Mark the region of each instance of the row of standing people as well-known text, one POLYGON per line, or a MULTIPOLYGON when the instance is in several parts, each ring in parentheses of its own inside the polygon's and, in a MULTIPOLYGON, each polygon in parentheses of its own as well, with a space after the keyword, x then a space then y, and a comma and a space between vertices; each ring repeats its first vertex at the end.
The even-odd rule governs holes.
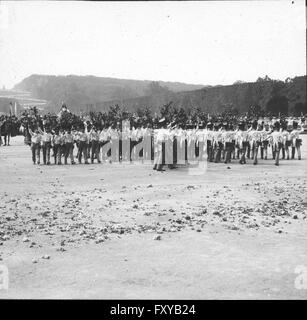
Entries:
POLYGON ((159 155, 154 166, 154 170, 162 170, 164 164, 168 164, 170 168, 174 168, 174 165, 166 163, 161 159, 164 159, 169 151, 165 146, 166 142, 170 140, 175 141, 173 150, 179 148, 183 141, 187 147, 188 153, 192 159, 197 155, 199 159, 204 160, 204 154, 207 158, 207 161, 218 163, 222 161, 228 163, 233 159, 238 159, 240 164, 246 164, 246 159, 252 159, 254 164, 258 164, 258 157, 268 160, 268 151, 271 150, 272 157, 275 161, 275 165, 279 165, 280 154, 284 160, 294 159, 296 153, 299 160, 301 160, 301 149, 302 139, 299 137, 303 130, 298 130, 297 124, 294 123, 293 130, 287 131, 286 126, 281 126, 278 122, 273 126, 266 126, 254 123, 249 126, 245 124, 239 124, 235 130, 233 127, 221 126, 214 126, 209 123, 205 129, 199 129, 199 128, 188 130, 164 128, 159 131, 158 136, 158 147, 159 155))
MULTIPOLYGON (((223 127, 215 128, 209 124, 205 129, 198 128, 185 130, 179 127, 154 129, 148 128, 124 129, 120 132, 115 128, 111 128, 100 130, 93 128, 88 131, 86 126, 79 130, 54 130, 56 131, 38 129, 34 131, 29 130, 31 137, 32 163, 40 164, 40 155, 42 150, 44 164, 50 165, 51 150, 53 150, 54 164, 62 164, 62 159, 66 165, 69 158, 71 164, 75 164, 74 157, 74 148, 77 147, 77 158, 79 162, 89 163, 89 158, 92 164, 96 158, 98 163, 110 156, 110 150, 106 155, 101 154, 102 147, 109 141, 121 142, 126 139, 130 140, 130 151, 133 152, 133 147, 143 140, 150 141, 152 154, 156 150, 155 168, 161 169, 161 165, 165 162, 165 153, 170 151, 165 149, 165 142, 172 141, 172 152, 176 153, 178 149, 183 147, 187 149, 184 156, 186 161, 196 155, 203 160, 205 153, 209 162, 229 162, 233 159, 239 159, 240 164, 246 164, 246 158, 253 159, 253 163, 257 164, 260 149, 260 157, 268 160, 268 150, 272 149, 272 156, 278 166, 280 152, 282 152, 282 158, 293 159, 297 150, 298 159, 301 159, 300 145, 301 147, 300 131, 295 128, 290 132, 277 126, 273 128, 267 128, 259 126, 247 128, 239 125, 236 129, 223 127)), ((124 158, 119 149, 116 156, 119 160, 124 158)), ((173 158, 176 165, 176 154, 173 158)))
MULTIPOLYGON (((110 141, 119 145, 122 139, 129 139, 131 149, 141 140, 146 136, 151 138, 151 130, 148 128, 141 128, 130 130, 125 130, 121 132, 114 128, 109 128, 101 130, 98 130, 94 127, 88 130, 86 124, 85 127, 78 130, 55 130, 45 129, 43 130, 39 128, 33 131, 29 128, 29 132, 31 137, 31 148, 33 164, 40 164, 41 152, 43 156, 43 163, 47 165, 51 165, 51 152, 53 151, 54 164, 67 164, 69 159, 71 164, 75 164, 74 155, 75 145, 77 149, 77 153, 76 157, 79 163, 82 163, 89 164, 89 158, 92 164, 96 159, 99 164, 104 160, 110 160, 111 150, 109 150, 102 156, 101 151, 102 147, 110 141)), ((117 156, 118 160, 122 159, 119 148, 117 148, 115 157, 117 156)))

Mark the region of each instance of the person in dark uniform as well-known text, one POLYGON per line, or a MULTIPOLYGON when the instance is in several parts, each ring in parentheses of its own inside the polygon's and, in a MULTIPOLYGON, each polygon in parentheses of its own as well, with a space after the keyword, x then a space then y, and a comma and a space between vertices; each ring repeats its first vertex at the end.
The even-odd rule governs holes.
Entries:
POLYGON ((213 129, 213 124, 210 122, 208 122, 206 127, 207 129, 206 135, 207 147, 207 161, 212 162, 213 162, 214 157, 213 146, 213 135, 212 137, 213 129))
POLYGON ((64 138, 62 134, 62 131, 58 129, 56 129, 53 138, 53 144, 54 160, 54 164, 62 165, 61 159, 63 151, 64 151, 64 138))
POLYGON ((99 150, 100 152, 99 143, 99 134, 97 131, 96 127, 93 126, 90 132, 91 153, 91 163, 94 163, 94 159, 96 159, 98 163, 101 163, 99 156, 99 150))
POLYGON ((214 161, 215 163, 219 163, 221 160, 222 153, 223 151, 222 134, 221 127, 221 123, 216 123, 214 127, 214 161))
POLYGON ((239 163, 242 164, 246 164, 246 155, 247 149, 249 145, 248 136, 248 132, 244 129, 246 129, 246 125, 244 122, 240 122, 242 123, 239 123, 237 135, 237 143, 239 147, 240 153, 240 159, 239 163))
POLYGON ((4 138, 4 146, 10 146, 10 140, 12 127, 12 123, 11 116, 6 116, 5 119, 4 124, 2 126, 4 138))

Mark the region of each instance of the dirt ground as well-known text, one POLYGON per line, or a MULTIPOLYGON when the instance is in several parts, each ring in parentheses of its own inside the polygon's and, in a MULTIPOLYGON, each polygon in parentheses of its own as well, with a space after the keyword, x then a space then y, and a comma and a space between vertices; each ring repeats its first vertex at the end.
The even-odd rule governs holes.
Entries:
POLYGON ((307 289, 298 289, 294 286, 297 275, 294 270, 299 265, 307 267, 307 135, 303 137, 303 160, 282 160, 279 167, 274 166, 272 160, 260 160, 256 167, 250 162, 243 167, 235 161, 230 164, 212 164, 161 172, 152 171, 150 164, 109 164, 46 166, 34 166, 31 161, 30 148, 24 145, 21 137, 13 138, 11 147, 0 147, 0 265, 7 265, 9 272, 9 290, 0 289, 0 298, 66 298, 141 299, 307 299, 307 289))

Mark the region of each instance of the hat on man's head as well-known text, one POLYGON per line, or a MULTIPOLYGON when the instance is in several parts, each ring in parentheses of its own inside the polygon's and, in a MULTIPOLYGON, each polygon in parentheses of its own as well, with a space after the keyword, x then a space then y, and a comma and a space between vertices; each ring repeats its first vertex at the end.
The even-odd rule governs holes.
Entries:
POLYGON ((194 129, 195 127, 196 126, 190 123, 187 123, 186 126, 187 129, 194 129))
POLYGON ((157 125, 158 125, 159 128, 161 128, 165 126, 166 124, 166 120, 167 119, 163 118, 159 120, 157 125))
POLYGON ((210 129, 214 128, 213 127, 213 124, 210 122, 207 123, 207 128, 210 129))
POLYGON ((239 130, 242 130, 243 131, 245 127, 245 122, 239 122, 238 125, 239 130))
POLYGON ((275 122, 274 127, 276 130, 279 130, 281 125, 280 126, 280 122, 276 121, 278 122, 275 122))
POLYGON ((256 130, 258 125, 258 122, 255 120, 254 120, 251 125, 252 125, 252 128, 256 130))

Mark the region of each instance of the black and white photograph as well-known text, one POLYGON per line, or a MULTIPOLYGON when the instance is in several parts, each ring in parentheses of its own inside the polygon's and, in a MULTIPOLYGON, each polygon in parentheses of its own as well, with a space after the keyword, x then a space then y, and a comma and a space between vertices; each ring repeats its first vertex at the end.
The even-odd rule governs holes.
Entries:
POLYGON ((192 301, 215 300, 306 300, 307 296, 307 103, 306 92, 306 4, 304 0, 234 1, 1 1, 0 11, 0 300, 102 300, 117 301, 106 311, 109 316, 143 318, 148 314, 197 315, 198 310, 192 301), (142 301, 169 300, 168 305, 157 304, 149 310, 142 306, 142 301), (121 301, 140 301, 137 307, 119 305, 121 301))

